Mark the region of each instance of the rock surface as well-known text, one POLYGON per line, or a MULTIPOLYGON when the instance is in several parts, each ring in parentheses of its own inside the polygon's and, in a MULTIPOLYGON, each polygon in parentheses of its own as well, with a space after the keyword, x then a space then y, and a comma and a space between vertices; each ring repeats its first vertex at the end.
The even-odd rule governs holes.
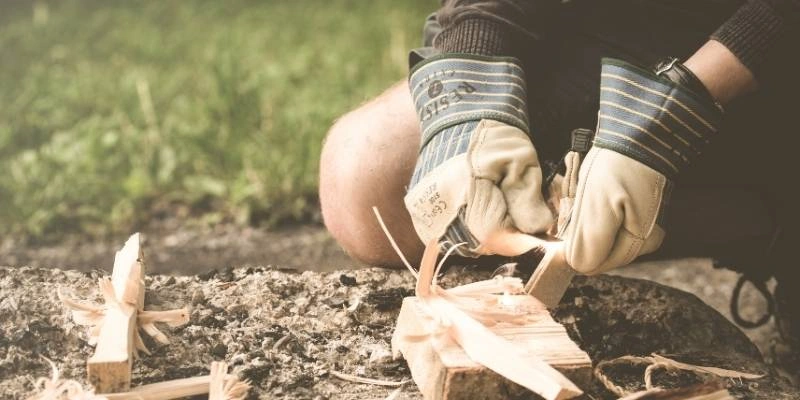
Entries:
MULTIPOLYGON (((342 381, 330 375, 330 370, 368 377, 399 381, 411 377, 404 362, 386 357, 394 324, 403 297, 412 293, 413 281, 406 272, 369 269, 325 273, 292 271, 253 267, 189 277, 148 276, 145 308, 155 310, 192 306, 191 321, 180 328, 162 327, 172 341, 168 346, 146 341, 153 354, 134 362, 134 385, 205 374, 213 360, 226 360, 234 373, 255 383, 250 398, 325 399, 385 398, 393 389, 342 381)), ((768 374, 766 378, 750 382, 728 381, 732 392, 741 398, 780 399, 798 398, 797 391, 763 363, 756 347, 725 318, 692 295, 651 282, 613 276, 576 279, 554 315, 595 362, 627 354, 644 355, 656 352, 687 362, 768 374)), ((96 286, 98 272, 79 272, 54 269, 0 267, 0 398, 25 398, 32 388, 32 379, 50 374, 44 355, 56 362, 65 376, 84 382, 86 360, 94 350, 85 342, 85 329, 72 323, 66 310, 59 304, 55 289, 59 288, 79 299, 101 301, 96 286)), ((643 368, 613 368, 606 371, 615 383, 629 389, 641 384, 643 368)), ((693 374, 659 372, 654 375, 655 384, 667 386, 684 385, 698 380, 693 374)), ((442 282, 445 287, 487 277, 485 273, 454 268, 442 282)), ((615 398, 600 385, 583 389, 594 398, 615 398)), ((420 397, 413 383, 404 388, 401 398, 416 399, 420 397)))

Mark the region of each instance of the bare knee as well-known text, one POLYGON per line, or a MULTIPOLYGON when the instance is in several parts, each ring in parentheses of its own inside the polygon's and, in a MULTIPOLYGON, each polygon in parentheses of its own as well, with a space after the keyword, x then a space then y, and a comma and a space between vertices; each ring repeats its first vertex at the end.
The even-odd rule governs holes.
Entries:
POLYGON ((331 234, 352 257, 369 264, 390 266, 399 265, 399 259, 391 248, 372 212, 373 205, 379 209, 393 236, 407 257, 417 260, 421 253, 421 244, 417 238, 402 200, 412 172, 418 149, 419 135, 416 117, 405 84, 398 84, 390 88, 377 98, 363 105, 339 119, 329 131, 322 151, 320 165, 320 199, 324 221, 331 234))

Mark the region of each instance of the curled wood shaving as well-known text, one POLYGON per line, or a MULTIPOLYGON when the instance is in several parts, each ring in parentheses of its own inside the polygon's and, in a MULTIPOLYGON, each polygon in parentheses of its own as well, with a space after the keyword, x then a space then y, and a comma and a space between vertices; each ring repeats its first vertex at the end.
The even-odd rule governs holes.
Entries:
POLYGON ((79 325, 87 327, 87 331, 88 341, 90 345, 95 345, 105 316, 105 308, 95 304, 80 302, 73 300, 67 296, 60 289, 56 291, 60 300, 71 313, 74 322, 79 325))
MULTIPOLYGON (((104 298, 104 305, 76 301, 68 297, 59 288, 57 295, 64 306, 71 311, 73 320, 76 324, 87 327, 88 342, 91 346, 96 344, 105 318, 106 310, 110 307, 132 307, 127 304, 121 304, 116 298, 113 285, 107 276, 98 280, 98 287, 104 298)), ((170 340, 155 325, 155 323, 164 323, 172 327, 180 326, 188 322, 190 313, 188 307, 174 310, 162 311, 149 311, 139 310, 137 316, 137 326, 160 343, 168 344, 170 340)), ((143 341, 138 329, 134 338, 137 357, 139 351, 149 355, 150 353, 143 341)))
POLYGON ((189 311, 187 307, 179 309, 164 311, 139 311, 137 318, 137 323, 141 329, 160 343, 165 344, 169 343, 168 338, 156 327, 154 323, 164 323, 171 327, 176 327, 184 324, 189 321, 189 311))
POLYGON ((50 365, 52 370, 51 378, 40 378, 35 382, 36 392, 25 400, 164 400, 181 398, 209 393, 209 400, 244 400, 250 388, 250 381, 240 381, 236 376, 227 374, 227 364, 220 362, 212 363, 210 375, 153 383, 133 388, 129 391, 109 394, 95 394, 93 390, 84 390, 78 381, 61 379, 59 371, 53 362, 45 358, 50 365))
POLYGON ((726 378, 746 379, 750 380, 763 378, 765 374, 754 374, 714 367, 700 366, 679 362, 657 354, 653 354, 652 359, 656 362, 670 367, 702 373, 710 374, 726 378))
POLYGON ((137 320, 143 324, 151 324, 157 322, 165 323, 171 327, 176 327, 184 324, 189 321, 189 309, 185 307, 184 308, 165 311, 141 311, 138 313, 137 320))
POLYGON ((447 292, 456 295, 496 294, 509 293, 521 293, 523 289, 522 279, 518 278, 502 276, 498 275, 491 279, 466 284, 453 288, 447 289, 447 292))
POLYGON ((210 370, 209 400, 244 400, 250 388, 250 381, 240 381, 235 377, 227 374, 227 364, 223 362, 212 362, 210 370))
POLYGON ((67 379, 61 379, 59 370, 54 362, 42 356, 51 366, 51 378, 42 377, 37 379, 35 383, 35 393, 26 400, 108 400, 102 396, 95 395, 93 390, 84 390, 80 383, 76 381, 67 379))
POLYGON ((669 389, 667 390, 658 388, 636 392, 621 398, 618 400, 715 400, 736 400, 725 387, 725 385, 718 382, 706 382, 677 389, 669 389))
POLYGON ((722 378, 741 379, 758 379, 766 376, 713 367, 701 366, 684 363, 656 354, 650 356, 624 356, 611 360, 606 360, 602 361, 596 366, 594 371, 595 375, 603 384, 608 390, 621 397, 632 395, 634 392, 629 391, 615 384, 604 372, 604 368, 610 365, 620 364, 624 363, 631 364, 644 364, 648 365, 645 370, 643 378, 645 385, 646 391, 656 391, 661 389, 652 383, 652 375, 654 371, 658 369, 679 370, 684 370, 706 375, 711 375, 722 378))
POLYGON ((338 372, 333 370, 329 370, 329 373, 335 377, 343 380, 352 382, 368 384, 383 386, 395 387, 399 387, 409 382, 409 380, 397 381, 392 381, 375 379, 357 376, 338 372))
MULTIPOLYGON (((118 300, 115 294, 115 290, 110 277, 104 277, 99 279, 98 280, 98 284, 105 303, 105 307, 112 307, 121 308, 124 306, 118 300)), ((129 305, 124 305, 129 307, 129 305)))
POLYGON ((403 263, 414 277, 418 279, 418 273, 411 265, 406 258, 393 238, 378 211, 377 207, 371 207, 382 229, 390 243, 390 244, 403 263))

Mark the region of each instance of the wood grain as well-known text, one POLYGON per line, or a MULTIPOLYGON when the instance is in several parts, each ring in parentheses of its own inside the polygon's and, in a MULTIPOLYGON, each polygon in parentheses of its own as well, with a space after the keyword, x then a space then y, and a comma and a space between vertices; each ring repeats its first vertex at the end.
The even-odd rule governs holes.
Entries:
MULTIPOLYGON (((407 361, 413 377, 425 399, 502 399, 524 395, 527 390, 472 360, 460 346, 445 335, 434 337, 428 334, 432 324, 420 306, 420 302, 415 296, 404 299, 392 341, 392 349, 396 356, 401 354, 407 361)), ((518 347, 521 356, 544 361, 581 387, 591 381, 591 359, 569 337, 563 326, 554 321, 544 306, 539 302, 527 295, 512 296, 517 306, 526 308, 531 316, 525 324, 500 323, 488 328, 494 333, 518 347)))
POLYGON ((132 364, 137 324, 136 318, 139 310, 143 309, 144 301, 144 269, 138 234, 134 234, 116 254, 111 280, 116 301, 106 305, 105 315, 94 354, 87 361, 88 380, 100 393, 110 393, 124 391, 130 388, 132 364))

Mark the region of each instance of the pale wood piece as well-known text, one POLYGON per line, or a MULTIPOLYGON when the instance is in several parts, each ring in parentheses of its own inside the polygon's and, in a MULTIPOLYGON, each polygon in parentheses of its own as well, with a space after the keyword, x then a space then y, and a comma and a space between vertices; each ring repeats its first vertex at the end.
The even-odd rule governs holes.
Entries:
POLYGON ((223 362, 212 362, 210 372, 209 393, 208 400, 225 400, 225 390, 224 386, 225 382, 225 378, 227 371, 227 365, 223 362))
POLYGON ((526 284, 525 288, 525 292, 535 297, 547 306, 547 308, 552 308, 558 305, 576 272, 567 264, 564 253, 562 242, 554 242, 550 246, 529 280, 526 284))
POLYGON ((132 362, 135 346, 135 336, 137 332, 137 314, 144 306, 144 269, 138 233, 131 236, 120 251, 116 255, 111 280, 115 295, 116 303, 106 304, 105 315, 99 335, 94 355, 87 360, 88 381, 100 392, 114 392, 127 390, 130 386, 132 362))
MULTIPOLYGON (((425 399, 502 399, 524 394, 527 390, 472 360, 462 348, 446 335, 431 338, 429 331, 432 322, 421 308, 421 301, 415 297, 406 297, 403 303, 392 340, 392 348, 395 355, 401 354, 407 361, 413 377, 425 399)), ((563 326, 554 321, 546 309, 541 303, 527 295, 511 296, 516 305, 530 311, 529 322, 522 325, 506 323, 499 323, 487 329, 516 346, 522 359, 543 360, 580 386, 591 381, 591 361, 586 353, 570 340, 563 326)))
MULTIPOLYGON (((104 397, 108 400, 169 400, 201 395, 209 394, 212 378, 209 374, 204 376, 194 377, 161 382, 139 386, 126 392, 116 393, 99 394, 98 396, 104 397)), ((234 375, 227 374, 225 377, 226 381, 236 379, 234 375)), ((229 400, 226 396, 222 400, 229 400)))
POLYGON ((227 373, 227 364, 223 362, 212 362, 209 375, 166 381, 140 386, 123 393, 98 394, 108 400, 169 400, 207 394, 210 400, 241 400, 245 398, 250 386, 248 382, 240 382, 236 376, 227 373))
POLYGON ((492 253, 504 255, 517 255, 525 253, 535 248, 540 248, 546 253, 526 285, 525 291, 540 300, 549 308, 555 307, 559 303, 576 272, 570 267, 565 258, 563 242, 546 240, 541 238, 516 232, 499 231, 487 238, 483 243, 485 248, 490 249, 492 253))
POLYGON ((209 393, 209 386, 212 378, 208 375, 188 378, 143 385, 135 388, 129 391, 121 393, 108 393, 99 395, 111 400, 167 400, 206 394, 209 393))
POLYGON ((138 310, 144 310, 144 295, 145 291, 144 282, 145 273, 143 252, 141 248, 140 233, 133 233, 129 238, 121 249, 116 253, 111 277, 117 299, 121 302, 135 305, 138 310))
POLYGON ((240 382, 236 377, 232 377, 227 374, 228 365, 224 362, 212 362, 211 367, 209 389, 209 400, 242 400, 246 397, 250 387, 249 381, 240 382))

